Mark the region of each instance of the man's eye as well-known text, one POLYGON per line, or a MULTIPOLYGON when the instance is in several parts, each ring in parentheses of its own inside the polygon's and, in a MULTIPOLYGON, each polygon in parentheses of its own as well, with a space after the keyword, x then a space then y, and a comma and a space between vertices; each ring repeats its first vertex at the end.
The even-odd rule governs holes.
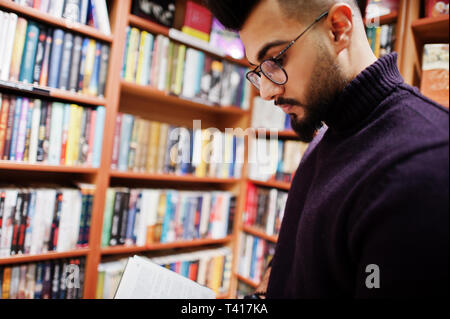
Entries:
POLYGON ((283 56, 276 59, 275 60, 279 65, 283 66, 285 61, 285 57, 283 54, 283 56))

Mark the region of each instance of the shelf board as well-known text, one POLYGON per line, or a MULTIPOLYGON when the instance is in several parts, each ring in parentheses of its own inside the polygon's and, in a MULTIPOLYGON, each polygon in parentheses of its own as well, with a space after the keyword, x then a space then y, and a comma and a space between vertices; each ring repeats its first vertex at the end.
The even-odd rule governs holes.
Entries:
POLYGON ((257 283, 239 274, 235 274, 238 280, 243 282, 252 287, 256 289, 259 285, 259 283, 257 283))
POLYGON ((0 8, 13 12, 25 17, 51 26, 61 28, 67 31, 78 33, 91 38, 108 43, 112 43, 113 39, 113 35, 107 35, 100 31, 92 27, 75 22, 71 22, 70 20, 62 18, 57 18, 49 14, 33 8, 17 4, 11 1, 4 0, 0 0, 0 8))
MULTIPOLYGON (((276 131, 278 138, 287 139, 299 139, 299 136, 292 130, 284 130, 282 131, 276 131)), ((269 138, 271 134, 271 131, 268 129, 261 129, 263 133, 259 133, 261 132, 257 129, 255 129, 257 133, 258 136, 264 136, 264 132, 267 138, 269 138)))
POLYGON ((30 255, 19 255, 1 258, 0 259, 0 265, 5 265, 22 263, 35 262, 46 260, 59 259, 77 257, 86 256, 90 252, 90 248, 81 248, 83 249, 78 249, 65 252, 50 252, 42 254, 30 255))
POLYGON ((398 19, 398 11, 394 11, 386 15, 381 16, 377 18, 373 18, 369 19, 365 18, 364 20, 364 24, 367 24, 368 22, 372 22, 376 19, 379 19, 380 25, 391 24, 395 23, 398 19))
POLYGON ((232 239, 231 235, 221 239, 198 239, 187 241, 183 241, 171 243, 156 243, 146 246, 142 247, 134 246, 123 246, 105 247, 101 249, 102 256, 103 255, 128 254, 147 252, 151 251, 164 250, 179 248, 183 248, 198 247, 207 245, 224 244, 229 243, 232 239))
POLYGON ((432 43, 438 43, 440 42, 445 43, 449 43, 449 15, 442 15, 442 16, 426 18, 418 19, 412 23, 412 29, 416 38, 421 44, 432 43))
POLYGON ((236 183, 240 181, 240 179, 230 178, 222 178, 202 177, 198 177, 191 175, 180 176, 176 175, 168 175, 143 173, 135 172, 131 172, 111 171, 110 176, 114 178, 139 180, 158 181, 180 182, 185 183, 202 183, 213 184, 229 184, 236 183))
POLYGON ((290 183, 275 181, 260 181, 249 179, 249 183, 250 182, 258 186, 274 188, 278 189, 283 190, 289 191, 291 185, 290 183))
POLYGON ((106 104, 105 98, 99 97, 93 97, 85 95, 64 90, 51 88, 43 86, 32 84, 28 84, 15 81, 0 81, 0 89, 5 89, 10 90, 18 94, 29 94, 38 98, 52 98, 77 104, 85 104, 97 106, 102 106, 106 104))
POLYGON ((93 174, 97 173, 98 169, 96 168, 85 167, 75 166, 58 166, 42 164, 32 164, 16 162, 4 161, 0 161, 0 170, 5 170, 28 171, 50 172, 61 173, 65 173, 88 174, 93 174))
MULTIPOLYGON (((231 106, 211 106, 175 96, 166 93, 149 86, 145 86, 127 82, 123 80, 121 82, 121 92, 147 98, 158 102, 166 108, 169 104, 171 107, 180 107, 220 115, 242 116, 249 113, 248 112, 237 107, 231 106)), ((174 108, 174 113, 177 110, 174 108)))
POLYGON ((257 228, 249 226, 243 226, 241 230, 247 233, 263 239, 271 242, 276 243, 278 239, 278 236, 274 236, 268 235, 263 231, 257 228))

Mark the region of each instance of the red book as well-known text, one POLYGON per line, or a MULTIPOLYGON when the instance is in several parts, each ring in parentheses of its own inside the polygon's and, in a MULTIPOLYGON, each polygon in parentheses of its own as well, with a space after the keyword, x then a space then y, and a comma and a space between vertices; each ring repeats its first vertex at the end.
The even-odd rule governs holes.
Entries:
POLYGON ((211 33, 212 16, 211 12, 206 8, 196 3, 191 1, 187 1, 185 19, 183 29, 185 27, 199 31, 205 34, 209 37, 210 31, 211 33))
POLYGON ((41 5, 41 0, 34 0, 33 4, 33 8, 34 8, 39 10, 41 5))
POLYGON ((425 3, 425 13, 426 17, 436 17, 445 14, 449 14, 449 0, 426 0, 425 3))

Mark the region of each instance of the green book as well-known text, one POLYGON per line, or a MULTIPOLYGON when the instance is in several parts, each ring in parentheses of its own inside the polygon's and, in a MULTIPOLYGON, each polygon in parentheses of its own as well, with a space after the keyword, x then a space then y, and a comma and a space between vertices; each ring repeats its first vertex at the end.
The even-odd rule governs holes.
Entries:
POLYGON ((115 193, 115 189, 111 188, 109 188, 106 193, 105 206, 102 233, 102 247, 108 247, 109 245, 111 229, 112 222, 112 218, 114 206, 115 193))

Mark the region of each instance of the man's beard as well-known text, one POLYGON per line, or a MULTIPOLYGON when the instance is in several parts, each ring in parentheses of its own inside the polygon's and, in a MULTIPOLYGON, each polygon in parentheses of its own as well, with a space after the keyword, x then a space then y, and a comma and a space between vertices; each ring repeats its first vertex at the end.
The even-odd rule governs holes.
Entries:
POLYGON ((350 81, 346 79, 340 68, 335 62, 329 53, 322 47, 318 44, 318 61, 311 76, 306 98, 306 106, 302 106, 304 111, 304 118, 298 119, 297 115, 293 113, 289 114, 291 118, 291 124, 292 128, 297 134, 300 140, 306 143, 310 143, 314 138, 318 130, 322 127, 323 123, 327 116, 330 107, 343 89, 347 86, 350 81))

